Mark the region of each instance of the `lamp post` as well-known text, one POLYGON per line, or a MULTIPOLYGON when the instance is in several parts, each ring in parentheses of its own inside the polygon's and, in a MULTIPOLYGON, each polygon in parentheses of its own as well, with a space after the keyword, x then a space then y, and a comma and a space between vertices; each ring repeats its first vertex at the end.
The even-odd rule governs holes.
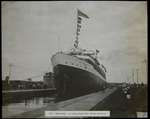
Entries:
POLYGON ((9 64, 9 71, 8 78, 9 76, 8 81, 8 85, 10 83, 9 80, 10 82, 12 68, 12 64, 9 64))
POLYGON ((136 69, 137 73, 137 88, 138 86, 138 73, 139 69, 138 68, 136 69))

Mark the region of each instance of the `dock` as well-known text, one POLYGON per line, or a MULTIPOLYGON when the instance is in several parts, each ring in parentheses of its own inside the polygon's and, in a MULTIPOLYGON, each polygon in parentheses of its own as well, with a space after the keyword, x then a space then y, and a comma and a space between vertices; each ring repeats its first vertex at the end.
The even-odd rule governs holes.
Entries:
POLYGON ((14 102, 18 100, 26 99, 27 98, 31 98, 35 96, 41 96, 48 95, 52 95, 56 93, 56 88, 48 88, 46 89, 34 89, 20 90, 14 90, 2 91, 2 97, 3 95, 2 99, 3 103, 9 103, 14 102))
POLYGON ((91 109, 95 106, 100 102, 106 98, 111 94, 115 92, 117 88, 115 87, 111 89, 108 89, 94 93, 87 95, 79 97, 64 101, 56 103, 52 102, 50 103, 45 107, 30 111, 25 112, 20 114, 11 116, 11 117, 16 118, 26 117, 26 118, 30 117, 35 118, 45 118, 44 114, 46 110, 47 111, 65 111, 70 110, 74 111, 76 110, 81 111, 79 110, 87 111, 91 109))
POLYGON ((6 117, 16 118, 51 118, 49 117, 45 117, 45 111, 101 111, 105 110, 106 111, 110 111, 110 117, 137 117, 137 112, 146 112, 148 111, 148 107, 147 102, 148 102, 147 97, 147 86, 134 87, 130 87, 130 91, 131 97, 130 99, 127 98, 125 93, 124 92, 123 88, 119 86, 120 87, 113 87, 105 89, 105 90, 89 94, 84 96, 78 97, 64 101, 59 102, 55 103, 54 100, 49 102, 48 104, 41 108, 37 108, 33 110, 27 110, 21 113, 10 115, 6 117))
POLYGON ((72 99, 66 101, 60 102, 56 105, 58 105, 58 110, 69 111, 77 111, 75 110, 82 111, 87 111, 89 110, 104 99, 112 93, 118 88, 115 87, 111 89, 108 89, 94 93, 80 97, 72 99))
POLYGON ((111 117, 113 118, 117 118, 126 117, 124 118, 135 117, 133 118, 137 117, 137 113, 140 112, 148 112, 148 93, 147 86, 137 86, 139 87, 134 86, 132 87, 130 87, 130 93, 131 97, 132 98, 128 99, 126 94, 124 93, 123 88, 119 87, 118 88, 115 92, 108 96, 109 97, 99 103, 93 108, 91 110, 97 111, 100 110, 111 110, 111 117))
POLYGON ((14 90, 2 91, 3 94, 18 93, 22 93, 31 92, 37 92, 50 91, 55 91, 57 89, 55 88, 49 88, 47 89, 35 89, 21 90, 14 90))

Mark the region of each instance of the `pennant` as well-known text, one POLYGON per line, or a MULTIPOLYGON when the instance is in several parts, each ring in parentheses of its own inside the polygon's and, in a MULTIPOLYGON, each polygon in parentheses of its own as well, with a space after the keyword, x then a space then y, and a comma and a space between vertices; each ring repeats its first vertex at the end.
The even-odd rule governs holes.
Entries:
POLYGON ((78 9, 78 16, 81 16, 85 18, 89 18, 86 14, 82 12, 78 9))
POLYGON ((99 53, 99 50, 96 49, 96 53, 99 53))
POLYGON ((81 23, 82 18, 80 17, 78 17, 78 21, 77 21, 80 25, 81 23))
POLYGON ((78 36, 76 36, 76 40, 78 40, 78 36))
POLYGON ((76 32, 77 37, 79 34, 79 32, 76 32))
POLYGON ((82 18, 80 17, 89 18, 88 16, 79 10, 77 12, 77 28, 76 35, 76 39, 74 43, 74 47, 77 48, 78 46, 78 37, 80 34, 81 24, 82 18))
POLYGON ((78 46, 78 40, 75 40, 74 47, 77 48, 78 46))
POLYGON ((77 24, 77 28, 81 28, 81 25, 77 24))
POLYGON ((75 42, 77 45, 79 41, 77 40, 75 40, 75 42))
POLYGON ((77 28, 77 32, 80 32, 80 28, 77 28))
POLYGON ((77 48, 79 46, 76 44, 74 44, 74 47, 77 48))

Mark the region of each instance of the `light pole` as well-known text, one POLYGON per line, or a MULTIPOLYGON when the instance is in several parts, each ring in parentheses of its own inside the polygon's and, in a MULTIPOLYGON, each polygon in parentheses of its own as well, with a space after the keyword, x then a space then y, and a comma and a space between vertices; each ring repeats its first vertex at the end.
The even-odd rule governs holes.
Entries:
POLYGON ((134 69, 132 69, 132 75, 133 85, 134 83, 134 69))
POLYGON ((139 69, 138 68, 136 69, 137 73, 137 88, 138 86, 138 73, 139 69))
MULTIPOLYGON (((140 62, 146 65, 146 81, 148 78, 148 71, 147 73, 148 69, 147 64, 147 59, 146 58, 140 62)), ((143 83, 143 82, 142 81, 142 83, 143 83)))
POLYGON ((12 65, 13 64, 9 64, 9 71, 8 78, 9 76, 8 81, 8 85, 9 83, 11 75, 12 65))

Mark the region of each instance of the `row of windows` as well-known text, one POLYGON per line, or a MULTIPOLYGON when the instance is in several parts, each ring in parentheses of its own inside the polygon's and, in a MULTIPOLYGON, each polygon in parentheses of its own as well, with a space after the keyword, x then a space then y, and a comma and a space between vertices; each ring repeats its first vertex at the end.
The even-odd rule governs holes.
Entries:
POLYGON ((84 59, 84 60, 92 65, 94 69, 98 71, 102 76, 106 78, 106 76, 104 72, 105 71, 103 71, 96 65, 90 60, 88 59, 84 59))
MULTIPOLYGON (((77 66, 84 67, 82 66, 77 64, 71 63, 71 65, 75 65, 77 66)), ((69 64, 66 60, 65 64, 69 64)), ((88 69, 86 68, 88 67, 84 66, 85 69, 88 69)))
MULTIPOLYGON (((106 78, 106 76, 104 72, 96 65, 94 63, 87 59, 84 59, 84 61, 86 61, 91 64, 94 68, 96 70, 104 77, 106 78)), ((83 66, 76 64, 77 67, 78 66, 83 67, 83 66)), ((65 63, 65 64, 69 64, 66 60, 65 63)), ((71 63, 71 65, 75 65, 74 63, 71 63)), ((84 66, 85 69, 88 69, 86 68, 88 67, 84 66)), ((80 63, 81 63, 81 62, 80 61, 80 63)))

